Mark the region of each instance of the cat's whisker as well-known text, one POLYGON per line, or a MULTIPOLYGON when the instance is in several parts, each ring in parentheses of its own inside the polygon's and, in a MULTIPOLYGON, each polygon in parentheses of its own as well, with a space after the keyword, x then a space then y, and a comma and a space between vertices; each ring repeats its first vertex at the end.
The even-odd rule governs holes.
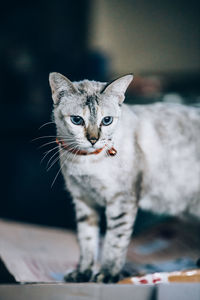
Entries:
POLYGON ((56 137, 68 138, 74 140, 74 137, 73 136, 63 135, 57 135, 56 137))
POLYGON ((107 152, 107 150, 105 151, 106 157, 110 157, 109 156, 107 152))
MULTIPOLYGON (((47 171, 49 171, 53 166, 59 159, 59 158, 65 154, 67 152, 64 151, 63 155, 59 156, 53 161, 49 167, 48 166, 50 163, 50 162, 53 158, 59 151, 57 151, 50 159, 47 164, 47 168, 48 167, 47 171)), ((69 150, 75 150, 76 148, 77 147, 73 147, 69 148, 69 150)), ((70 154, 66 155, 69 156, 69 155, 70 154)))
POLYGON ((106 143, 105 148, 106 152, 105 150, 106 157, 110 157, 108 153, 109 148, 107 144, 106 143))
POLYGON ((48 154, 52 152, 54 150, 59 148, 58 144, 57 146, 52 149, 49 150, 45 152, 43 158, 42 158, 40 163, 42 163, 48 154))
MULTIPOLYGON (((33 142, 41 139, 48 138, 64 138, 69 140, 70 138, 66 137, 68 136, 62 135, 50 135, 48 136, 42 136, 32 139, 31 142, 33 142)), ((74 138, 71 138, 71 140, 75 141, 74 140, 74 138)))
POLYGON ((42 136, 35 138, 30 141, 33 142, 41 139, 48 138, 56 138, 56 136, 42 136))
POLYGON ((63 153, 60 155, 56 158, 55 158, 49 167, 47 165, 47 172, 50 170, 61 157, 64 156, 65 153, 63 153))
POLYGON ((68 146, 76 145, 79 146, 80 144, 76 141, 75 143, 73 139, 73 141, 64 140, 63 138, 63 140, 67 145, 68 146))
MULTIPOLYGON (((59 151, 57 151, 52 155, 47 163, 46 167, 48 168, 49 165, 52 160, 60 151, 60 149, 57 150, 59 151)), ((58 157, 59 159, 59 156, 58 157)), ((48 171, 48 170, 47 169, 47 171, 48 171)))
POLYGON ((63 167, 67 159, 66 159, 62 165, 61 166, 54 179, 51 185, 51 189, 52 188, 55 182, 63 167))
POLYGON ((40 149, 46 146, 51 144, 56 143, 56 141, 52 141, 47 143, 46 143, 38 147, 38 149, 40 149))
MULTIPOLYGON (((72 147, 68 149, 71 150, 75 152, 72 158, 71 159, 72 164, 74 160, 74 159, 78 152, 80 150, 78 145, 74 143, 75 145, 76 146, 72 147)), ((66 157, 67 159, 73 154, 71 152, 68 152, 66 157)))
MULTIPOLYGON (((51 185, 51 189, 52 188, 58 176, 62 170, 62 169, 64 165, 67 160, 67 158, 66 158, 61 166, 54 179, 51 185)), ((63 154, 65 154, 64 152, 63 154)))
POLYGON ((79 147, 78 146, 76 147, 77 149, 72 159, 72 164, 74 161, 75 157, 76 157, 79 150, 79 147))
POLYGON ((48 169, 47 167, 47 173, 53 166, 53 164, 54 166, 56 162, 63 156, 65 156, 63 155, 67 153, 65 151, 60 155, 56 158, 55 158, 49 167, 48 166, 49 165, 51 160, 52 160, 56 153, 57 155, 58 152, 60 151, 56 152, 53 156, 52 158, 51 156, 51 158, 47 164, 48 169))
POLYGON ((53 124, 55 125, 55 122, 52 121, 50 122, 45 123, 38 128, 38 130, 39 130, 48 125, 53 124))
POLYGON ((74 141, 74 139, 63 139, 61 140, 67 143, 67 144, 75 142, 74 141))
MULTIPOLYGON (((77 145, 73 150, 76 151, 73 156, 71 160, 72 165, 73 167, 73 164, 78 152, 80 149, 77 145)), ((70 154, 69 152, 68 155, 65 161, 69 158, 70 154)))

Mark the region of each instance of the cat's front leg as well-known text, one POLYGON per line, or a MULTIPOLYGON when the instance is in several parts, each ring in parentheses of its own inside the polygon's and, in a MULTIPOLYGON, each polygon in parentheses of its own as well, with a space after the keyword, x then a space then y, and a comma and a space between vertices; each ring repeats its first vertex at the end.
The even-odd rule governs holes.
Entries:
POLYGON ((108 204, 106 209, 107 229, 104 245, 102 259, 102 265, 99 273, 95 277, 94 281, 107 283, 112 282, 117 282, 119 279, 119 275, 122 268, 125 262, 127 250, 129 243, 137 211, 137 207, 136 202, 133 197, 128 196, 121 193, 117 193, 113 198, 108 204))
POLYGON ((78 240, 80 248, 80 257, 79 264, 77 269, 70 273, 65 275, 65 281, 72 282, 89 282, 93 274, 93 270, 95 263, 97 259, 98 249, 98 240, 99 230, 98 223, 99 219, 97 211, 93 208, 80 199, 74 200, 76 213, 77 228, 78 234, 78 240))

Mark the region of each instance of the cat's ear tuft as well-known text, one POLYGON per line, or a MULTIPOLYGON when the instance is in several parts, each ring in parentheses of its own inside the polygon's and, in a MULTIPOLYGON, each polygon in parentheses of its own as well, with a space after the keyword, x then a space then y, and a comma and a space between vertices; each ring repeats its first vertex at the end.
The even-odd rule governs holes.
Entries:
POLYGON ((113 81, 105 87, 103 93, 114 93, 119 95, 120 101, 120 105, 122 103, 125 97, 124 95, 129 85, 133 79, 133 75, 131 74, 129 74, 121 77, 113 81))
POLYGON ((60 94, 65 91, 69 93, 76 93, 77 91, 75 87, 71 81, 67 78, 61 74, 56 72, 54 72, 49 74, 49 81, 52 93, 52 97, 55 105, 56 104, 57 104, 60 99, 60 94))

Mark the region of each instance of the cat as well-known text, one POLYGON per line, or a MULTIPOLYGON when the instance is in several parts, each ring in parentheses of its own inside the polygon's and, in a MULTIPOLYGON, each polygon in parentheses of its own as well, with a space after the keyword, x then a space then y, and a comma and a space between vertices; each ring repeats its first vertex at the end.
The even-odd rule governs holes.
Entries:
POLYGON ((133 75, 126 75, 108 83, 85 80, 78 82, 72 82, 59 73, 50 73, 49 79, 54 104, 53 115, 57 130, 57 141, 60 151, 60 163, 66 186, 72 196, 75 207, 78 239, 80 247, 80 260, 77 269, 66 275, 65 281, 81 282, 92 281, 108 283, 117 281, 121 270, 125 262, 126 254, 137 213, 139 207, 157 213, 167 213, 173 216, 191 216, 195 219, 200 218, 200 109, 191 107, 187 107, 181 104, 160 103, 145 105, 127 105, 123 103, 126 90, 133 79, 133 75), (101 265, 99 273, 94 274, 95 265, 98 257, 99 207, 105 207, 105 212, 107 227, 101 259, 101 265))

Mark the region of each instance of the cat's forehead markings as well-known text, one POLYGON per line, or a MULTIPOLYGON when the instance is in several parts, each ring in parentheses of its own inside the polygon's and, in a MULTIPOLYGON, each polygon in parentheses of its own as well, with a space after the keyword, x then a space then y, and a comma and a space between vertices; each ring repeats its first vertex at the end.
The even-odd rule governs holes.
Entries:
POLYGON ((96 121, 98 106, 98 99, 96 95, 89 95, 91 96, 87 96, 86 103, 85 101, 84 106, 89 108, 90 114, 90 120, 91 122, 95 122, 96 121))

